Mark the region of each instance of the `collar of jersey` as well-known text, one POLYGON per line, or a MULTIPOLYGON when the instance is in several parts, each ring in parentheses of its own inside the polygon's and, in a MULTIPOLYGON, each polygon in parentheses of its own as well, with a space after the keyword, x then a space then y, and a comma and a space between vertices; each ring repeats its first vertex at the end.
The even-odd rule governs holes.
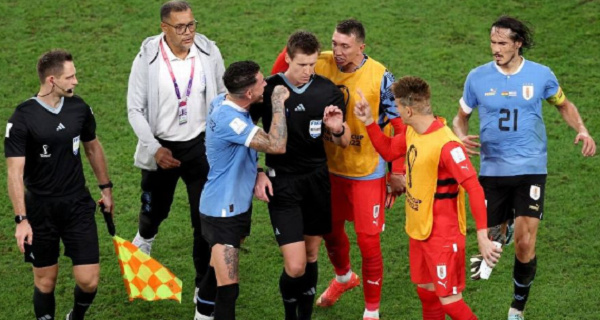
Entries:
POLYGON ((341 67, 338 66, 338 70, 344 73, 351 73, 356 71, 362 67, 366 62, 368 58, 368 56, 367 55, 363 53, 363 59, 360 64, 360 65, 354 68, 355 69, 349 72, 344 72, 341 67))
POLYGON ((163 36, 162 42, 163 41, 165 51, 170 62, 171 61, 175 61, 179 60, 180 61, 184 61, 192 58, 197 56, 197 50, 195 46, 196 45, 192 45, 188 54, 185 58, 186 59, 181 59, 175 56, 172 51, 163 36))
POLYGON ((239 106, 235 103, 229 100, 225 99, 222 103, 222 106, 225 105, 229 106, 236 110, 240 112, 246 113, 249 111, 239 106))
POLYGON ((61 97, 58 107, 54 108, 50 106, 45 103, 40 99, 36 96, 32 98, 32 99, 36 100, 40 105, 48 111, 54 114, 59 114, 62 109, 64 102, 64 97, 61 97))
POLYGON ((297 87, 289 82, 289 80, 285 77, 284 73, 278 73, 278 75, 282 78, 289 88, 290 88, 297 94, 301 94, 305 92, 313 81, 314 79, 314 74, 312 75, 310 79, 307 83, 300 87, 297 87))
POLYGON ((509 76, 518 74, 522 69, 525 63, 525 58, 521 56, 522 58, 522 62, 519 67, 514 73, 510 74, 505 73, 494 61, 494 65, 498 71, 499 72, 504 75, 509 76))

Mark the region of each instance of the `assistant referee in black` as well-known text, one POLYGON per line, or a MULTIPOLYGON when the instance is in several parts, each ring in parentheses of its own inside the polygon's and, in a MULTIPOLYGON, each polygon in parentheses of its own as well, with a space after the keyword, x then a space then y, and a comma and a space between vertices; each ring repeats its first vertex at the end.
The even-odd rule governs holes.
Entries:
POLYGON ((94 216, 96 204, 86 187, 80 154, 80 142, 98 181, 102 196, 101 201, 109 211, 113 212, 112 184, 109 180, 104 152, 95 134, 96 124, 92 110, 80 97, 74 95, 74 90, 78 83, 72 55, 64 50, 54 50, 41 55, 36 68, 41 84, 38 94, 20 104, 7 123, 5 137, 5 155, 7 159, 8 179, 8 189, 15 215, 17 244, 26 261, 33 264, 34 284, 33 302, 36 319, 55 320, 55 303, 54 292, 58 271, 59 243, 62 238, 66 254, 72 261, 75 281, 73 309, 66 315, 71 320, 83 319, 96 294, 99 277, 99 250, 97 230, 94 216))

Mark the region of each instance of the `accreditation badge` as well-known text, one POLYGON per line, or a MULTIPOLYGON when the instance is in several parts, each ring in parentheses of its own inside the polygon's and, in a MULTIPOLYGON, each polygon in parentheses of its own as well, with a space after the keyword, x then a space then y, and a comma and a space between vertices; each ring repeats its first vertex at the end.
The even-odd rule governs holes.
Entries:
POLYGON ((179 125, 183 125, 187 123, 188 119, 187 106, 187 101, 183 100, 179 102, 178 113, 178 115, 179 125))
POLYGON ((322 121, 323 120, 311 120, 309 124, 309 133, 312 138, 316 138, 320 136, 321 135, 322 121))
POLYGON ((80 136, 78 136, 73 138, 73 142, 72 147, 73 153, 75 156, 78 155, 79 151, 80 141, 80 136))

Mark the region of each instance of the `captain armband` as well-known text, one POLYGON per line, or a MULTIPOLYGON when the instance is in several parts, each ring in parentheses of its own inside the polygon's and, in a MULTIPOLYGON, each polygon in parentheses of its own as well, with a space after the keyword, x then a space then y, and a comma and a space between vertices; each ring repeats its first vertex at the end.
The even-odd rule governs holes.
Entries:
POLYGON ((566 97, 562 90, 563 89, 559 87, 559 88, 556 94, 546 99, 547 102, 551 104, 556 106, 560 105, 565 101, 566 97))

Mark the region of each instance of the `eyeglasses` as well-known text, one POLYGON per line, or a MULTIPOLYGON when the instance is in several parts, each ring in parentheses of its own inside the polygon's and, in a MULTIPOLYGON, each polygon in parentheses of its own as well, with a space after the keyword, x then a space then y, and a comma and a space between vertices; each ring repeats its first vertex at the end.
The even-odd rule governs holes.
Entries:
POLYGON ((185 33, 187 29, 191 32, 195 32, 196 29, 199 21, 195 20, 194 21, 188 24, 172 25, 164 21, 161 21, 164 23, 169 26, 174 28, 176 32, 177 35, 181 35, 185 33))

